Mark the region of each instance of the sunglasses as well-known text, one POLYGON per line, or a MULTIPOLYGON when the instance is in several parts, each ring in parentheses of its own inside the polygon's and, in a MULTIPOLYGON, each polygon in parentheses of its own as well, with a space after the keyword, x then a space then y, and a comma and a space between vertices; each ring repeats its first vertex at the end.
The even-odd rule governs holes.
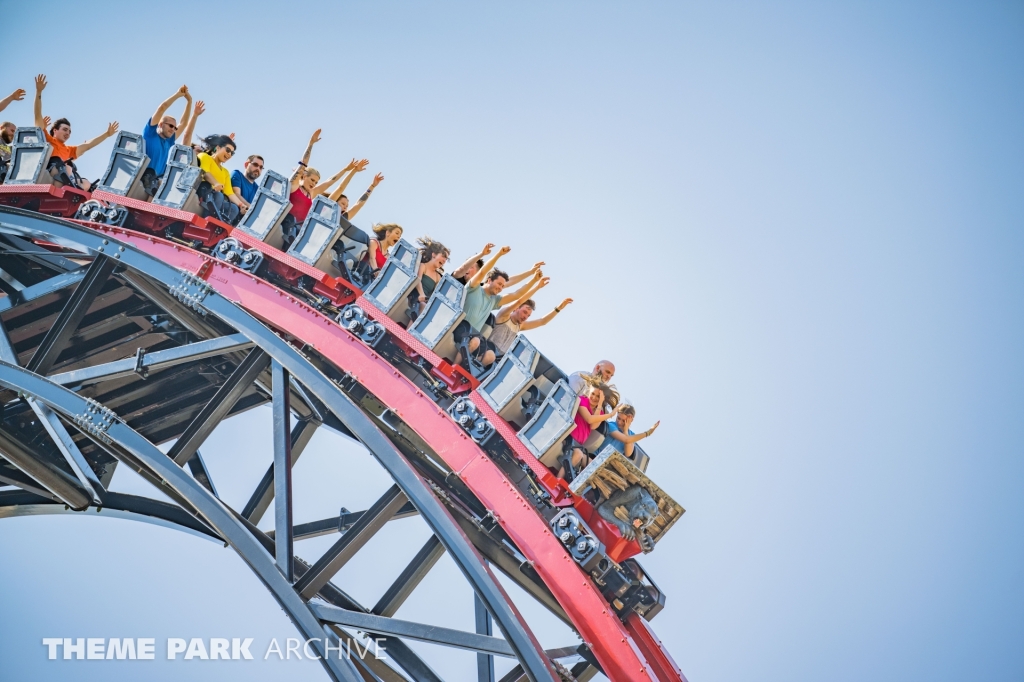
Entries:
POLYGON ((230 156, 233 156, 236 152, 234 148, 230 147, 223 147, 224 151, 230 156))

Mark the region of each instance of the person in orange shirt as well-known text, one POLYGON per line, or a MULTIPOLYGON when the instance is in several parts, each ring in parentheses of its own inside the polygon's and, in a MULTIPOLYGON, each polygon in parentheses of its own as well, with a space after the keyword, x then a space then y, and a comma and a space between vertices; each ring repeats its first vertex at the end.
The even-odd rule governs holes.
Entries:
POLYGON ((48 165, 55 184, 59 186, 70 185, 89 191, 92 185, 78 176, 74 160, 112 136, 117 132, 119 125, 116 121, 109 124, 106 132, 79 145, 66 145, 71 133, 71 123, 65 118, 58 118, 47 132, 42 110, 41 95, 47 84, 46 76, 40 73, 35 79, 36 92, 34 103, 34 113, 35 125, 43 130, 46 138, 53 148, 52 156, 48 165))

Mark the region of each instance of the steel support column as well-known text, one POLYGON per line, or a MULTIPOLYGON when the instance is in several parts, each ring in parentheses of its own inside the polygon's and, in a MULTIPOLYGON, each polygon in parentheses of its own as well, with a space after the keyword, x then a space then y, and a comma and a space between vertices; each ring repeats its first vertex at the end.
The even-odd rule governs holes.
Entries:
MULTIPOLYGON (((474 593, 475 630, 479 635, 492 636, 492 625, 490 615, 480 598, 474 593)), ((477 676, 478 682, 495 682, 495 676, 493 654, 478 652, 476 656, 477 662, 477 676)))
POLYGON ((278 567, 289 582, 294 582, 293 567, 293 541, 291 449, 290 404, 289 373, 275 360, 272 364, 272 391, 273 405, 272 409, 274 465, 275 517, 275 554, 278 567))

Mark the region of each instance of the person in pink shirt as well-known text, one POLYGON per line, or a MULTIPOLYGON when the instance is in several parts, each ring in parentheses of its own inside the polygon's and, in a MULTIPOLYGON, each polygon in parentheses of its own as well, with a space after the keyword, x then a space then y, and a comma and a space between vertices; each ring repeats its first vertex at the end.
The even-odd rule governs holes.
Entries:
POLYGON ((589 393, 581 394, 574 419, 575 427, 566 440, 566 453, 562 459, 562 465, 556 475, 564 479, 567 472, 573 475, 587 465, 591 456, 583 446, 590 437, 592 431, 605 421, 616 417, 621 406, 616 392, 605 384, 599 382, 590 386, 589 393), (607 412, 606 407, 610 408, 607 412))

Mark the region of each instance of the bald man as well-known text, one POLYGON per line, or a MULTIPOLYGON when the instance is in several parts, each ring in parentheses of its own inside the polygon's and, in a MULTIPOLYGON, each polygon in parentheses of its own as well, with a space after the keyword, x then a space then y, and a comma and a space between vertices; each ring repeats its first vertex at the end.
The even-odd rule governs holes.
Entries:
MULTIPOLYGON (((605 360, 600 360, 594 367, 591 376, 598 378, 606 384, 609 384, 615 373, 615 366, 611 361, 605 360)), ((586 384, 585 373, 578 371, 570 375, 568 379, 570 388, 578 395, 582 392, 586 384)))

